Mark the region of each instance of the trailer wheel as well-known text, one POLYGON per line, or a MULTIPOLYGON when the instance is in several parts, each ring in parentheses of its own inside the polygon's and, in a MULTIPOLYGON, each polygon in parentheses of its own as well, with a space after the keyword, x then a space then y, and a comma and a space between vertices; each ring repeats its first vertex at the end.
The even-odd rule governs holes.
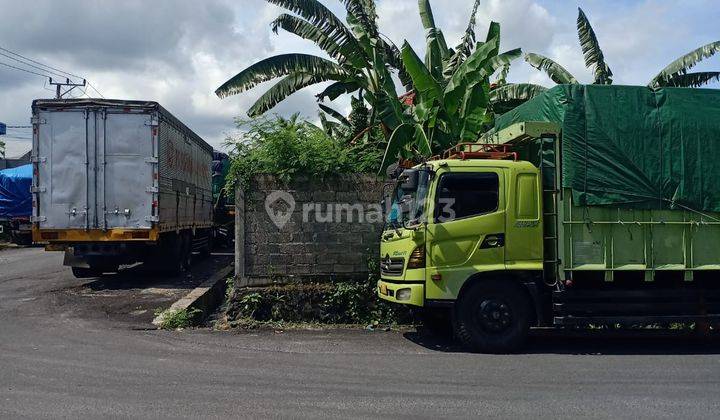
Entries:
POLYGON ((193 234, 187 233, 182 235, 180 260, 183 271, 189 271, 192 263, 192 244, 193 240, 191 235, 193 234))
POLYGON ((71 267, 72 271, 74 277, 79 279, 86 278, 98 277, 103 274, 98 270, 93 268, 77 267, 71 267))
POLYGON ((531 316, 531 304, 524 290, 517 284, 509 280, 488 280, 476 283, 462 294, 456 304, 454 320, 455 333, 462 342, 472 350, 487 353, 509 353, 519 350, 526 341, 529 331, 531 316))

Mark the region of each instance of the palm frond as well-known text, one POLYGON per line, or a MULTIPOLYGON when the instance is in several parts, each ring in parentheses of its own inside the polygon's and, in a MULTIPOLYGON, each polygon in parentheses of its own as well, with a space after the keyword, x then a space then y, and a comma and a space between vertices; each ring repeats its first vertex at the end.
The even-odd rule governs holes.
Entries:
POLYGON ((544 71, 555 83, 562 84, 577 84, 578 82, 566 69, 556 62, 549 58, 536 53, 529 53, 525 55, 525 61, 529 63, 533 67, 541 71, 544 71))
POLYGON ((507 77, 510 71, 510 64, 508 63, 504 65, 503 65, 499 72, 497 77, 495 81, 496 84, 501 85, 506 85, 507 83, 507 77))
POLYGON ((716 41, 705 45, 690 52, 675 60, 658 73, 650 82, 648 86, 653 87, 662 86, 671 79, 678 75, 685 74, 699 62, 705 58, 711 57, 720 50, 720 41, 716 41))
POLYGON ((326 75, 320 74, 294 73, 283 78, 274 85, 257 100, 248 111, 248 115, 251 117, 259 116, 271 109, 292 94, 305 87, 332 79, 326 75))
POLYGON ((364 54, 354 38, 347 38, 338 33, 332 33, 328 34, 321 29, 309 22, 299 17, 283 13, 271 23, 271 30, 277 34, 279 27, 302 38, 312 41, 327 53, 330 57, 334 58, 340 62, 348 61, 355 67, 362 67, 370 60, 364 54))
POLYGON ((521 84, 507 84, 490 91, 490 100, 493 110, 497 114, 502 114, 516 107, 542 93, 548 89, 539 85, 527 83, 521 84))
POLYGON ((412 79, 408 73, 402 60, 401 51, 392 41, 380 39, 385 55, 385 59, 390 66, 398 71, 398 77, 406 91, 409 91, 413 89, 412 79))
POLYGON ((352 81, 338 81, 333 83, 326 88, 320 93, 315 96, 319 101, 323 101, 327 98, 332 101, 342 95, 354 92, 361 88, 360 82, 352 81))
POLYGON ((366 0, 341 0, 345 6, 347 13, 353 16, 370 36, 374 38, 377 38, 379 32, 377 24, 377 19, 374 1, 366 0))
POLYGON ((424 29, 436 29, 436 26, 432 9, 430 5, 429 0, 418 0, 418 6, 422 24, 424 29))
POLYGON ((352 126, 351 125, 348 119, 339 112, 327 106, 322 104, 318 104, 318 105, 321 110, 337 120, 342 124, 348 127, 352 126))
POLYGON ((495 73, 497 70, 505 66, 509 66, 510 62, 518 58, 523 54, 520 48, 517 48, 497 55, 490 58, 485 66, 483 66, 484 74, 485 77, 488 77, 495 73))
POLYGON ((613 74, 608 65, 605 63, 604 56, 594 31, 587 17, 584 13, 581 8, 578 8, 577 29, 581 47, 584 57, 586 67, 594 71, 595 84, 611 84, 613 74))
MULTIPOLYGON (((479 5, 480 1, 476 0, 473 7, 468 25, 464 34, 460 42, 453 51, 445 67, 443 74, 445 78, 449 78, 457 69, 468 56, 472 53, 476 46, 476 37, 475 30, 477 9, 479 5)), ((496 36, 499 37, 499 24, 491 21, 486 41, 496 36)))
POLYGON ((683 87, 699 87, 704 85, 713 80, 720 81, 720 72, 692 72, 694 73, 678 74, 667 80, 664 80, 660 86, 683 87))
POLYGON ((267 2, 282 7, 299 15, 322 31, 328 36, 334 39, 340 44, 353 38, 353 34, 341 20, 326 7, 316 0, 266 0, 267 2), (339 39, 334 37, 339 35, 339 39))
POLYGON ((284 76, 297 73, 312 74, 320 76, 332 74, 343 74, 344 70, 332 61, 312 55, 310 54, 286 54, 274 56, 260 61, 243 70, 220 86, 215 92, 220 98, 222 98, 248 90, 260 83, 284 76))

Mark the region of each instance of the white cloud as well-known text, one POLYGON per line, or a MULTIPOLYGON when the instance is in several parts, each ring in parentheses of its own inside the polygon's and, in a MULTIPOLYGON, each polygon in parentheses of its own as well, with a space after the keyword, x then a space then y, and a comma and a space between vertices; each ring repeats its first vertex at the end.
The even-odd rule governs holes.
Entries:
MULTIPOLYGON (((28 2, 0 0, 4 23, 0 27, 0 45, 48 64, 87 77, 106 97, 157 100, 215 146, 221 146, 227 133, 234 130, 233 117, 243 114, 270 84, 263 84, 248 92, 221 100, 214 95, 214 89, 241 69, 269 55, 292 52, 322 54, 319 49, 307 41, 288 33, 272 34, 269 24, 283 10, 262 0, 224 0, 204 1, 176 0, 101 2, 92 0, 78 1, 68 8, 67 3, 49 0, 28 2)), ((635 2, 586 0, 583 6, 595 29, 617 83, 644 83, 666 64, 677 56, 718 37, 716 27, 720 12, 715 0, 697 0, 679 7, 672 0, 647 0, 635 2)), ((558 61, 583 82, 592 81, 590 71, 585 68, 575 32, 576 2, 559 2, 552 0, 483 0, 478 11, 477 38, 484 39, 490 19, 502 23, 502 49, 522 47, 523 51, 541 53, 558 61)), ((31 99, 51 96, 40 77, 0 67, 0 121, 25 125, 29 119, 31 99)), ((419 54, 424 54, 425 43, 416 0, 379 0, 377 8, 381 32, 399 45, 407 38, 419 54)), ((457 43, 467 24, 473 0, 431 0, 437 24, 443 31, 450 47, 457 43)), ((317 110, 314 96, 321 88, 317 87, 298 92, 272 111, 286 115, 296 112, 316 120, 317 110)), ((546 76, 518 60, 512 68, 510 80, 553 85, 546 76)), ((345 112, 349 112, 349 99, 341 98, 328 105, 345 112)), ((334 12, 343 17, 342 3, 336 1, 322 1, 334 12)), ((698 67, 704 69, 719 67, 717 57, 698 67)), ((11 144, 12 150, 21 150, 25 140, 11 144)), ((0 57, 0 62, 13 63, 9 58, 0 57)))

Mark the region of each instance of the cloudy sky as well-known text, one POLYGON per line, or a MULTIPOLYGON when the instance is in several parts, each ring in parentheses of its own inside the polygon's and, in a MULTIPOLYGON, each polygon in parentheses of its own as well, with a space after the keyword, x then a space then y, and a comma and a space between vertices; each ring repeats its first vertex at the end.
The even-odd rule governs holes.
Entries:
MULTIPOLYGON (((243 114, 268 85, 262 85, 249 92, 221 100, 212 93, 224 81, 251 63, 271 55, 289 52, 319 52, 312 44, 288 34, 274 35, 268 26, 281 10, 261 0, 209 0, 200 2, 189 0, 58 1, 54 0, 34 1, 0 0, 2 23, 0 27, 0 46, 56 68, 85 77, 107 98, 155 100, 162 104, 214 146, 221 147, 226 136, 234 131, 233 117, 243 114)), ((478 34, 484 35, 490 19, 502 23, 502 49, 522 48, 524 52, 538 52, 559 61, 582 82, 591 82, 590 72, 584 68, 575 30, 577 6, 581 6, 590 18, 617 84, 644 84, 664 66, 678 56, 703 44, 719 39, 720 3, 716 0, 484 0, 478 14, 478 34)), ((52 97, 53 93, 40 77, 0 65, 0 120, 10 125, 25 125, 29 122, 31 101, 35 98, 52 97)), ((407 38, 422 54, 424 38, 415 0, 379 0, 378 7, 381 31, 399 45, 407 38)), ((431 0, 438 23, 453 46, 466 26, 473 0, 431 0)), ((307 89, 297 93, 273 110, 286 115, 299 111, 310 118, 316 118, 315 93, 321 89, 307 89)), ((550 86, 551 81, 519 60, 513 65, 510 81, 530 81, 550 86)), ((11 134, 21 139, 6 138, 9 157, 29 149, 28 130, 11 130, 11 134)), ((720 69, 720 55, 705 61, 698 69, 720 69)), ((342 17, 341 3, 335 0, 321 0, 342 17)), ((19 65, 16 61, 0 54, 0 63, 19 65)), ((335 108, 345 109, 348 102, 338 99, 335 108)))

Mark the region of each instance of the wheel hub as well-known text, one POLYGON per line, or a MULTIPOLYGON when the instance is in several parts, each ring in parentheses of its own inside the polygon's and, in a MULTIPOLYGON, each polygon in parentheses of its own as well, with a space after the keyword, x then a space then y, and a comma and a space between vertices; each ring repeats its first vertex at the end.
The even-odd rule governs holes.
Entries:
POLYGON ((501 301, 493 299, 486 299, 480 303, 478 310, 478 317, 479 325, 485 330, 491 332, 501 332, 510 326, 512 322, 512 316, 509 305, 501 301))

